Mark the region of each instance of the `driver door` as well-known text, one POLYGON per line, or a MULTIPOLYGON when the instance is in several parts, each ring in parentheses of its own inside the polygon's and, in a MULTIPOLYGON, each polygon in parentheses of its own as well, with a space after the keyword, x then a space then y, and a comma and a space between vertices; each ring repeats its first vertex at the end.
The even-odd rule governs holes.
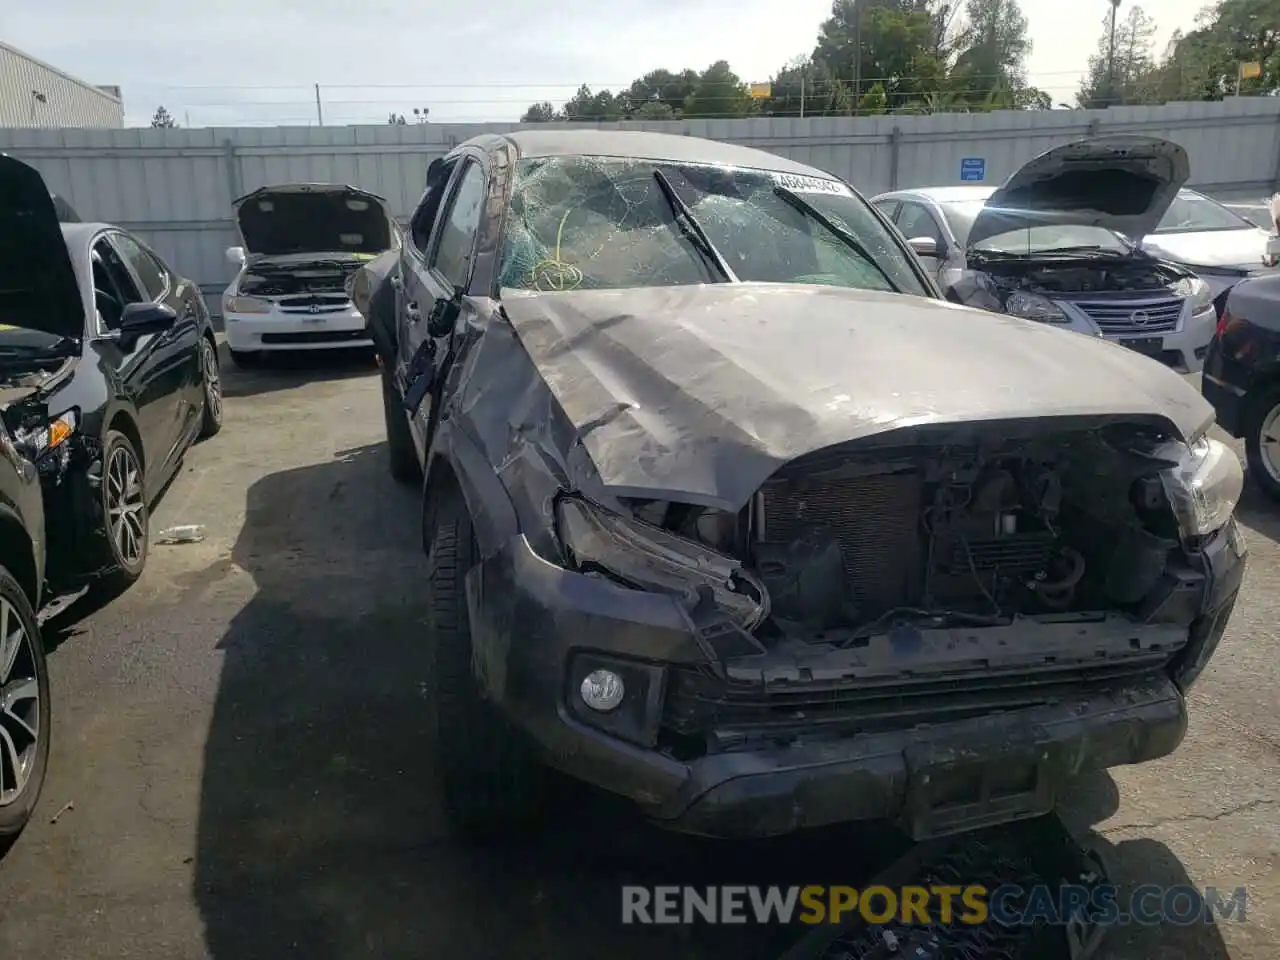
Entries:
POLYGON ((103 364, 113 370, 124 394, 133 404, 143 448, 139 453, 146 465, 147 497, 154 495, 152 484, 162 476, 161 468, 175 441, 175 422, 169 411, 170 398, 163 367, 157 348, 165 334, 155 333, 139 336, 131 344, 117 340, 123 308, 131 303, 145 302, 151 299, 142 293, 134 276, 105 233, 96 238, 91 248, 91 258, 97 313, 95 319, 98 350, 103 364))
POLYGON ((425 460, 433 424, 433 407, 437 403, 451 357, 453 326, 440 327, 432 318, 456 303, 468 285, 487 187, 486 170, 477 156, 465 155, 457 160, 432 218, 429 236, 421 236, 426 248, 408 244, 402 263, 399 303, 400 367, 398 374, 403 384, 403 394, 411 405, 429 382, 430 388, 410 417, 410 425, 420 460, 425 460))

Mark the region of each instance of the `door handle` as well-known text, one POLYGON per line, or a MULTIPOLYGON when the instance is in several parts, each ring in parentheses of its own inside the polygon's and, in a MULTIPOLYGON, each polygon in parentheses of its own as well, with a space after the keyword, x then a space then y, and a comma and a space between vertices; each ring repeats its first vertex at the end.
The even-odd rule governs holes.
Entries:
POLYGON ((421 318, 421 314, 418 305, 416 301, 411 301, 405 304, 405 310, 407 318, 412 322, 417 323, 421 318))

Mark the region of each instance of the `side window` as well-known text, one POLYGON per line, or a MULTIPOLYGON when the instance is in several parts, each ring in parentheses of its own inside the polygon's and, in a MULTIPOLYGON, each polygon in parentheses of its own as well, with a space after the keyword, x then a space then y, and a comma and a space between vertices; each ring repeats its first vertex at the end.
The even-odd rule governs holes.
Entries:
POLYGON ((425 255, 429 248, 432 229, 441 205, 441 200, 448 185, 452 171, 456 161, 447 161, 441 167, 434 182, 430 184, 411 219, 409 232, 412 245, 425 255))
POLYGON ((903 204, 897 219, 897 224, 901 232, 908 240, 919 237, 931 237, 941 248, 945 241, 940 228, 931 213, 924 207, 918 204, 908 202, 903 204))
POLYGON ((114 244, 124 259, 133 269, 141 281, 148 299, 157 300, 163 297, 168 291, 169 283, 167 272, 154 256, 129 235, 122 233, 117 233, 112 236, 114 244))
POLYGON ((472 254, 484 206, 485 182, 483 171, 479 164, 470 162, 464 171, 451 198, 436 250, 429 264, 457 287, 465 285, 469 277, 472 254))
POLYGON ((876 202, 874 206, 892 222, 895 221, 899 206, 899 202, 895 200, 885 200, 876 202))
POLYGON ((144 298, 137 288, 122 259, 105 237, 101 237, 92 245, 91 254, 96 309, 108 330, 118 326, 124 306, 130 303, 142 302, 144 298))

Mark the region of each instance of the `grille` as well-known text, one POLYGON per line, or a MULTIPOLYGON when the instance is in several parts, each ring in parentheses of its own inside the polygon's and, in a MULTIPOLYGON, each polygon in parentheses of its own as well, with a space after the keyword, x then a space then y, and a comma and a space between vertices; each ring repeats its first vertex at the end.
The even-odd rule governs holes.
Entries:
POLYGON ((291 314, 300 313, 311 314, 316 307, 314 312, 323 313, 343 312, 351 309, 350 300, 344 295, 309 295, 297 297, 284 298, 279 301, 279 307, 282 312, 291 314))
POLYGON ((663 727, 686 736, 719 731, 727 748, 735 732, 782 736, 792 731, 813 733, 825 727, 834 732, 854 726, 863 732, 908 728, 920 723, 946 723, 989 714, 993 711, 1027 709, 1047 704, 1064 696, 1079 696, 1083 687, 1097 690, 1152 674, 1169 663, 1170 652, 1135 654, 1120 661, 1079 665, 1039 665, 1033 669, 992 669, 980 674, 911 680, 863 680, 839 683, 812 682, 766 688, 759 685, 725 681, 692 668, 672 669, 664 704, 663 727))
POLYGON ((870 617, 907 601, 921 568, 922 550, 918 523, 922 494, 922 479, 918 473, 896 473, 832 480, 783 480, 767 484, 763 490, 765 525, 764 538, 774 543, 796 539, 807 527, 820 526, 829 528, 838 539, 849 589, 861 615, 870 617))
POLYGON ((358 342, 368 339, 368 334, 364 329, 344 331, 310 331, 295 333, 267 333, 261 335, 261 341, 266 344, 298 344, 352 342, 358 342))
POLYGON ((1104 301, 1074 301, 1074 305, 1089 317, 1104 334, 1140 335, 1169 333, 1176 330, 1184 301, 1180 299, 1160 299, 1156 300, 1104 301))

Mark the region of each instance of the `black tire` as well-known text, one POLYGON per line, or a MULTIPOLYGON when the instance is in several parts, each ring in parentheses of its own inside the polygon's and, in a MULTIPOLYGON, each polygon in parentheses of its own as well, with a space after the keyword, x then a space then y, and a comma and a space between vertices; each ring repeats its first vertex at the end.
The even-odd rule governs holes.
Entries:
POLYGON ((134 583, 142 574, 147 558, 149 534, 149 507, 147 503, 145 477, 141 459, 129 438, 114 428, 107 433, 102 452, 102 480, 99 492, 102 522, 99 532, 102 539, 103 565, 112 568, 90 585, 90 593, 100 602, 118 595, 134 583), (113 476, 113 465, 118 457, 131 462, 136 471, 136 482, 141 491, 140 500, 129 496, 129 510, 137 524, 130 524, 131 537, 126 541, 137 546, 131 557, 121 546, 113 525, 113 498, 118 497, 117 480, 113 476))
POLYGON ((456 489, 442 489, 430 515, 434 517, 428 573, 429 719, 446 820, 452 831, 476 841, 534 826, 542 810, 546 783, 545 771, 535 762, 521 737, 481 694, 473 671, 468 612, 463 577, 475 562, 476 551, 468 509, 456 489))
MULTIPOLYGON (((25 781, 14 797, 0 805, 0 858, 8 851, 30 819, 41 793, 47 769, 50 745, 51 719, 49 680, 45 652, 37 620, 30 599, 7 569, 0 567, 0 599, 19 620, 23 629, 23 643, 7 675, 0 674, 0 688, 20 680, 35 679, 37 700, 33 706, 28 699, 19 699, 13 707, 14 715, 0 717, 0 723, 9 737, 0 741, 0 801, 17 783, 8 779, 13 775, 11 757, 3 756, 11 745, 24 755, 25 781), (32 718, 35 722, 35 741, 28 739, 32 718), (22 716, 19 723, 14 716, 22 716)), ((0 658, 0 670, 4 669, 4 661, 0 658)))
POLYGON ((403 407, 391 381, 390 375, 384 370, 381 376, 382 395, 391 475, 396 481, 407 484, 421 483, 422 472, 403 407))
POLYGON ((228 348, 228 352, 233 364, 237 367, 243 369, 250 369, 259 365, 261 361, 261 351, 239 351, 228 348))
POLYGON ((204 401, 199 439, 203 440, 215 435, 222 429, 223 411, 223 402, 217 346, 211 338, 202 336, 199 345, 204 401))
POLYGON ((1250 401, 1245 423, 1246 450, 1249 476, 1253 482, 1261 491, 1274 500, 1280 502, 1280 480, 1268 469, 1262 449, 1261 434, 1273 412, 1280 408, 1280 384, 1273 384, 1250 401))

